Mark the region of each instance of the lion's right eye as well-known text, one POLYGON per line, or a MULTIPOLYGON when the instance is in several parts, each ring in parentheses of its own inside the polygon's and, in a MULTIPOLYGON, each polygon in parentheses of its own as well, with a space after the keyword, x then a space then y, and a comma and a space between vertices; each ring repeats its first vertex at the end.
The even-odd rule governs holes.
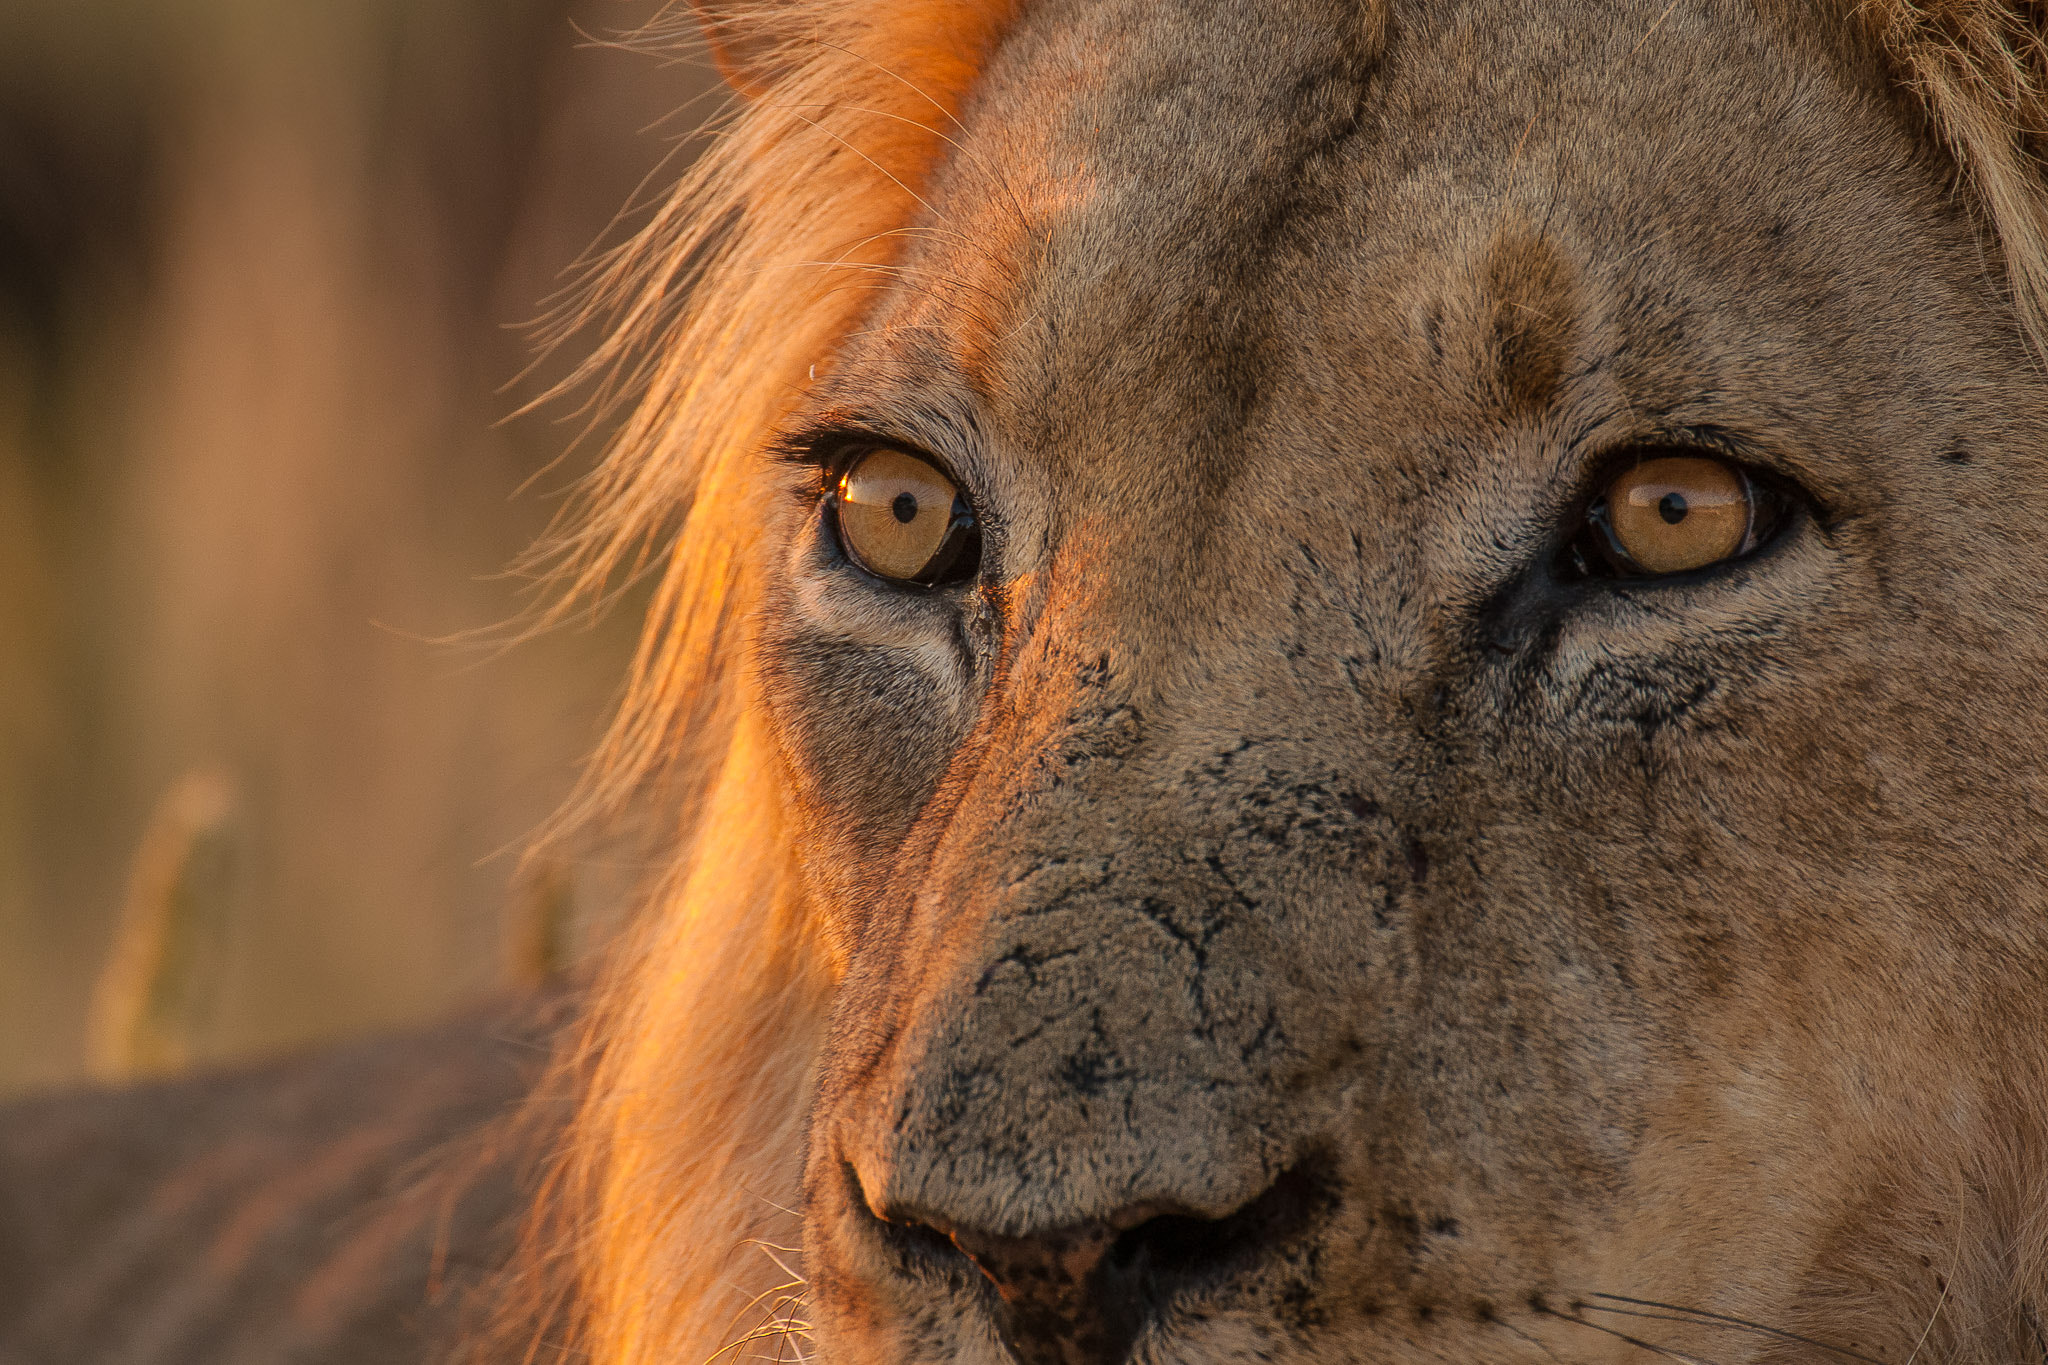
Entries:
POLYGON ((1568 550, 1568 565, 1574 577, 1657 578, 1709 568, 1758 550, 1784 523, 1790 505, 1784 495, 1758 481, 1746 469, 1716 455, 1650 451, 1612 475, 1587 510, 1583 524, 1568 550))
POLYGON ((980 539, 977 517, 954 482, 931 462, 898 449, 880 448, 859 456, 841 477, 833 494, 833 513, 842 547, 855 563, 875 576, 902 585, 929 587, 964 581, 979 571, 980 539))

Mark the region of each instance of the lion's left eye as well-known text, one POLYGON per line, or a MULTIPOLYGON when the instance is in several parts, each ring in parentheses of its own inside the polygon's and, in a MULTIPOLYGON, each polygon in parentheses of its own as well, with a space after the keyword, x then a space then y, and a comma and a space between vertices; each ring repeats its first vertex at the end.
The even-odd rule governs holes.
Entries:
POLYGON ((863 453, 848 466, 833 492, 832 511, 841 545, 855 563, 880 579, 907 586, 931 587, 964 581, 979 571, 980 537, 976 516, 954 481, 929 461, 899 449, 881 448, 863 453))
POLYGON ((1766 541, 1781 525, 1788 505, 1784 496, 1761 484, 1740 466, 1714 455, 1649 454, 1613 475, 1591 505, 1567 552, 1568 565, 1578 577, 1659 577, 1703 569, 1748 554, 1766 541))

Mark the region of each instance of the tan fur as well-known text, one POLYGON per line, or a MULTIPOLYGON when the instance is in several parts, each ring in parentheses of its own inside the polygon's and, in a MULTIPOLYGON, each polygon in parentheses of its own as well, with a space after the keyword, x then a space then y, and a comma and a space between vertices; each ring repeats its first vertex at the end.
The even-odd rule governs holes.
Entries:
MULTIPOLYGON (((661 605, 592 803, 618 799, 685 754, 683 788, 713 792, 690 812, 699 840, 673 895, 616 963, 588 1034, 589 1082, 568 1177, 548 1213, 573 1285, 566 1320, 593 1358, 611 1362, 706 1359, 762 1323, 792 1323, 799 1349, 812 1312, 783 1273, 796 1254, 756 1255, 748 1238, 792 1246, 808 1079, 847 952, 784 847, 809 817, 791 821, 744 659, 756 638, 738 619, 759 608, 757 522, 740 509, 763 502, 751 453, 839 362, 841 338, 875 314, 874 289, 926 298, 929 322, 954 328, 971 364, 1032 322, 1012 296, 1065 192, 1041 175, 990 169, 1033 138, 977 139, 953 118, 1006 15, 795 3, 719 7, 713 31, 748 95, 726 144, 693 179, 617 278, 653 271, 621 334, 662 358, 648 400, 591 494, 588 517, 568 541, 576 571, 593 577, 634 559, 676 507, 696 507, 664 572, 661 605), (679 331, 642 330, 677 291, 680 264, 709 254, 679 331), (887 233, 921 233, 934 245, 897 273, 904 241, 887 233), (926 202, 940 168, 951 176, 944 205, 926 202)), ((2044 1221, 2040 1174, 2041 1052, 2037 1038, 1982 1064, 2009 1087, 2001 1108, 1909 1134, 1893 1116, 1851 1107, 1834 1115, 1841 1144, 1896 1145, 1896 1169, 1947 1173, 1921 1204, 1904 1188, 1860 1195, 1895 1212, 1866 1244, 1840 1245, 1831 1295, 1840 1307, 1873 1293, 1928 1304, 1927 1292, 1897 1282, 1901 1267, 1943 1274, 1918 1359, 2001 1359, 2003 1333, 2027 1350, 2021 1303, 2041 1303, 2044 1221)), ((2037 15, 2003 5, 1883 3, 1854 9, 1954 152, 2010 270, 2013 313, 2039 336, 2048 292, 2048 201, 2035 155, 2043 125, 2042 37, 2037 15)), ((1538 413, 1552 401, 1575 342, 1542 322, 1547 304, 1574 307, 1572 269, 1533 228, 1526 246, 1496 246, 1491 288, 1509 361, 1496 354, 1509 412, 1538 413)), ((1779 1358, 1787 1339, 1588 1314, 1608 1327, 1688 1343, 1714 1360, 1779 1358)), ((1527 1322, 1508 1335, 1576 1359, 1629 1351, 1612 1336, 1527 1322)), ((907 1358, 902 1341, 878 1357, 851 1344, 886 1324, 842 1297, 838 1334, 819 1345, 827 1359, 907 1358)), ((1685 1228, 1649 1221, 1614 1253, 1686 1282, 1663 1240, 1685 1228)), ((1854 1015, 1812 1039, 1822 1049, 1857 1049, 1887 1028, 1882 1016, 1854 1015)), ((1895 1057, 1893 1080, 1934 1090, 1959 1059, 1895 1057)), ((1820 1149, 1779 1152, 1789 1196, 1829 1167, 1820 1149)), ((984 107, 972 127, 1035 126, 1036 110, 984 107)), ((1789 1263, 1757 1266, 1766 1278, 1798 1273, 1802 1251, 1788 1243, 1789 1263)), ((1656 5, 1631 22, 1649 46, 1660 22, 1656 5)), ((1048 579, 1032 610, 1049 611, 1062 590, 1048 579)), ((1827 1311, 1796 1319, 1826 1335, 1827 1311)), ((1702 1171, 1679 1164, 1673 1178, 1698 1183, 1702 1171)))
POLYGON ((2048 149, 2048 39, 2037 10, 1984 0, 1895 0, 1869 6, 1864 12, 1901 67, 1906 84, 1920 96, 1962 162, 1994 226, 2006 255, 2017 311, 2035 338, 2048 334, 2048 199, 2042 188, 2042 156, 2048 149))

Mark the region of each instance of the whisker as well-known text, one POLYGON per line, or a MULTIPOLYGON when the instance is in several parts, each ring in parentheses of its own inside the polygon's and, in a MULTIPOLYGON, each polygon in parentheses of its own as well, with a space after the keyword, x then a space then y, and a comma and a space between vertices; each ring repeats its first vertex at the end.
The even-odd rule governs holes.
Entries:
MULTIPOLYGON (((739 1351, 750 1345, 773 1337, 778 1340, 776 1359, 781 1361, 791 1335, 809 1330, 809 1323, 799 1322, 796 1315, 805 1303, 809 1288, 808 1280, 790 1263, 800 1252, 798 1248, 782 1246, 761 1238, 747 1238, 740 1245, 756 1249, 788 1279, 771 1286, 752 1297, 734 1313, 728 1331, 766 1304, 758 1319, 759 1325, 732 1339, 704 1363, 712 1365, 731 1352, 737 1360, 739 1351)), ((772 1207, 781 1207, 763 1198, 772 1207)), ((764 1359, 756 1354, 748 1359, 764 1359)))
POLYGON ((1627 61, 1632 63, 1634 59, 1642 50, 1678 7, 1679 0, 1672 0, 1671 4, 1649 28, 1630 55, 1627 61))
POLYGON ((808 1286, 808 1280, 792 1267, 784 1258, 784 1254, 795 1255, 788 1249, 777 1248, 764 1251, 768 1258, 781 1272, 791 1277, 790 1284, 782 1287, 808 1286))
POLYGON ((807 1282, 802 1280, 794 1280, 767 1289, 749 1299, 734 1315, 735 1321, 746 1315, 753 1309, 765 1301, 774 1299, 768 1310, 771 1320, 773 1315, 789 1297, 786 1291, 796 1288, 807 1287, 807 1282))
POLYGON ((1914 1365, 1925 1346, 1944 1308, 1952 1280, 1943 1282, 1941 1292, 1922 1332, 1912 1351, 1907 1358, 1906 1365, 1914 1365))
MULTIPOLYGON (((705 1360, 704 1365, 713 1365, 728 1354, 735 1353, 755 1342, 784 1334, 786 1329, 775 1316, 780 1307, 780 1301, 770 1309, 767 1321, 731 1339, 705 1360)), ((760 1302, 758 1297, 753 1303, 760 1302)))
POLYGON ((800 1254, 801 1248, 793 1246, 786 1246, 759 1238, 750 1238, 744 1240, 741 1245, 754 1247, 768 1253, 778 1253, 792 1255, 800 1254))
POLYGON ((776 1365, 782 1365, 786 1352, 793 1352, 798 1365, 806 1365, 810 1358, 800 1342, 808 1338, 811 1324, 798 1319, 797 1313, 805 1304, 808 1294, 800 1294, 787 1299, 784 1304, 783 1331, 778 1341, 776 1351, 776 1365))
MULTIPOLYGON (((790 268, 811 268, 855 272, 895 281, 915 290, 920 297, 953 310, 985 333, 992 335, 996 332, 995 322, 978 306, 956 294, 976 294, 998 308, 1008 302, 990 291, 948 274, 921 270, 909 267, 849 261, 815 261, 790 262, 790 268)), ((886 292, 886 287, 878 287, 877 292, 886 292)))
POLYGON ((892 68, 877 61, 871 57, 825 39, 812 39, 818 46, 836 51, 868 65, 877 71, 899 82, 933 107, 964 133, 965 127, 949 107, 911 80, 892 68))
POLYGON ((889 276, 919 287, 926 297, 938 299, 937 286, 978 294, 993 303, 1001 304, 1007 302, 1000 295, 952 274, 899 265, 843 260, 813 260, 790 262, 791 268, 807 268, 862 271, 889 276))
POLYGON ((768 1335, 779 1335, 779 1330, 771 1328, 754 1330, 731 1341, 706 1358, 704 1365, 714 1365, 723 1358, 735 1354, 754 1342, 765 1339, 768 1335))
POLYGON ((1601 1332, 1659 1356, 1683 1362, 1687 1365, 1718 1365, 1710 1359, 1657 1344, 1601 1324, 1587 1321, 1581 1317, 1550 1310, 1551 1314, 1567 1322, 1601 1332))
MULTIPOLYGON (((735 1353, 755 1343, 774 1338, 786 1345, 794 1336, 808 1335, 810 1324, 798 1320, 794 1314, 795 1307, 800 1306, 800 1298, 783 1301, 791 1305, 788 1316, 775 1318, 731 1341, 706 1360, 705 1365, 710 1365, 730 1353, 735 1353)), ((777 1359, 781 1361, 783 1345, 778 1345, 777 1359)))
POLYGON ((841 255, 848 255, 869 243, 895 237, 913 238, 930 237, 942 240, 950 240, 967 249, 977 252, 1015 283, 1020 283, 1014 262, 989 249, 986 245, 955 229, 926 224, 914 224, 895 227, 876 233, 850 244, 841 255))
MULTIPOLYGON (((992 336, 996 330, 994 322, 978 308, 954 294, 976 294, 997 307, 1007 307, 1009 301, 994 292, 951 274, 896 265, 846 260, 809 259, 783 262, 774 266, 763 267, 757 273, 804 270, 842 271, 891 279, 915 288, 922 297, 955 310, 992 336), (935 286, 944 286, 948 293, 935 286)), ((835 288, 820 296, 828 298, 841 291, 835 288)), ((887 286, 874 286, 876 292, 885 292, 887 286)), ((866 335, 865 331, 849 335, 866 335)))
MULTIPOLYGON (((792 1218, 801 1220, 803 1214, 798 1210, 790 1207, 748 1186, 741 1186, 743 1192, 767 1207, 792 1218)), ((775 1248, 786 1251, 794 1251, 796 1248, 775 1248)), ((770 1244, 760 1242, 756 1238, 756 1244, 766 1246, 770 1244)))
MULTIPOLYGON (((1661 1310, 1665 1313, 1682 1315, 1677 1321, 1698 1321, 1747 1331, 1815 1348, 1872 1365, 1885 1365, 1876 1358, 1782 1329, 1727 1315, 1663 1302, 1603 1293, 1593 1293, 1590 1298, 1633 1305, 1640 1308, 1661 1310)), ((1621 1309, 1607 1308, 1587 1302, 1583 1308, 1612 1313, 1626 1313, 1621 1309)), ((1628 1314, 1632 1316, 1656 1316, 1652 1314, 1628 1314)))
POLYGON ((1563 1364, 1562 1360, 1544 1341, 1530 1333, 1524 1331, 1505 1319, 1496 1316, 1490 1319, 1493 1324, 1500 1327, 1535 1347, 1552 1360, 1563 1364))

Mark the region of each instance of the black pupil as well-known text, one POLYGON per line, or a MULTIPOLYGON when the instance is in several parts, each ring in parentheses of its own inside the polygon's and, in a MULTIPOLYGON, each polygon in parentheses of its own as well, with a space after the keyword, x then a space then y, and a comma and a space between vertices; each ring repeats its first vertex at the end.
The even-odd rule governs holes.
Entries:
POLYGON ((899 523, 908 524, 915 520, 919 509, 918 500, 913 493, 906 491, 898 494, 892 502, 892 511, 899 523))
MULTIPOLYGON (((1688 505, 1681 493, 1669 492, 1661 499, 1658 505, 1660 515, 1667 524, 1676 525, 1687 515, 1688 505)), ((901 498, 898 502, 898 515, 901 516, 901 498)))

